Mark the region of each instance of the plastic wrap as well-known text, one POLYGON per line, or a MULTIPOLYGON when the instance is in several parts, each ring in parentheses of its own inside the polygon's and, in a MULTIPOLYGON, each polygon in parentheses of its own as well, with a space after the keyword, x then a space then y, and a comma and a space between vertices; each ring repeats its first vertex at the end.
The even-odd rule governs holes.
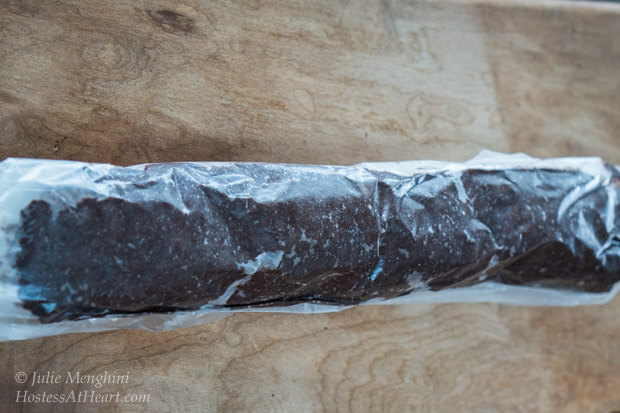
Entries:
POLYGON ((247 163, 197 162, 139 165, 128 167, 55 160, 6 159, 0 165, 0 339, 21 339, 53 334, 124 328, 168 329, 199 324, 238 311, 320 312, 341 310, 352 305, 428 302, 496 302, 509 304, 566 306, 605 303, 620 289, 620 171, 596 158, 561 158, 541 160, 521 154, 507 155, 485 151, 466 163, 415 161, 334 166, 247 163))

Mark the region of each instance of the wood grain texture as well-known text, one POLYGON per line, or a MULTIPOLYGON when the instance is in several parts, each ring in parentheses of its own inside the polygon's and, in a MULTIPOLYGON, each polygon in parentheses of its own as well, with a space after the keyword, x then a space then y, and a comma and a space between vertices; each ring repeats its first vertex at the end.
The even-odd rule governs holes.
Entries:
POLYGON ((0 13, 0 156, 26 156, 111 162, 121 164, 155 161, 196 160, 242 160, 347 164, 367 160, 430 158, 463 160, 486 148, 504 151, 523 151, 541 156, 583 154, 597 154, 620 163, 618 132, 620 128, 620 8, 598 3, 468 3, 412 1, 208 1, 70 1, 50 2, 1 0, 0 13))
MULTIPOLYGON (((196 327, 169 332, 119 331, 94 334, 77 334, 1 344, 0 349, 5 365, 2 376, 4 411, 81 411, 85 405, 18 405, 11 402, 18 390, 28 389, 26 385, 17 385, 13 378, 16 372, 50 371, 95 374, 114 371, 129 375, 129 384, 103 386, 106 392, 151 393, 150 404, 131 404, 129 411, 327 411, 331 412, 368 411, 489 411, 610 412, 620 407, 620 329, 618 325, 619 297, 606 306, 550 309, 513 307, 490 304, 409 305, 386 307, 360 307, 337 313, 313 315, 275 314, 236 314, 225 319, 196 327)), ((31 391, 65 392, 95 389, 91 384, 42 385, 34 386, 31 391)), ((107 411, 125 411, 128 405, 113 403, 98 408, 107 411)))
MULTIPOLYGON (((131 164, 144 162, 190 160, 239 160, 349 164, 360 161, 429 158, 463 160, 484 148, 506 151, 524 151, 538 156, 599 155, 620 164, 620 7, 601 3, 528 2, 334 1, 197 1, 24 1, 0 0, 0 159, 9 156, 56 158, 131 164)), ((385 307, 359 307, 339 313, 318 315, 240 314, 198 327, 162 333, 130 331, 69 335, 1 344, 1 411, 491 411, 608 412, 620 409, 620 296, 605 306, 573 308, 524 308, 485 304, 418 305, 385 307), (150 404, 15 404, 16 372, 129 373, 129 384, 104 386, 105 392, 150 393, 150 404)), ((64 392, 93 389, 92 384, 42 385, 32 391, 64 392)))

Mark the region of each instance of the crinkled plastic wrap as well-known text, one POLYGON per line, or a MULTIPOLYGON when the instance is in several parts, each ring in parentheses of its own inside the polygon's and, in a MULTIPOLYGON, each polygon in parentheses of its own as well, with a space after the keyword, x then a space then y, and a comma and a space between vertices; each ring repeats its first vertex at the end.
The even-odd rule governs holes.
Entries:
POLYGON ((496 302, 509 304, 566 306, 604 303, 613 297, 620 284, 620 170, 595 158, 535 159, 522 154, 506 155, 486 151, 465 163, 418 161, 332 166, 249 163, 185 163, 151 164, 126 167, 55 160, 7 159, 0 163, 0 340, 21 339, 54 334, 124 328, 160 330, 189 326, 222 317, 234 311, 322 312, 339 310, 352 305, 427 302, 496 302))

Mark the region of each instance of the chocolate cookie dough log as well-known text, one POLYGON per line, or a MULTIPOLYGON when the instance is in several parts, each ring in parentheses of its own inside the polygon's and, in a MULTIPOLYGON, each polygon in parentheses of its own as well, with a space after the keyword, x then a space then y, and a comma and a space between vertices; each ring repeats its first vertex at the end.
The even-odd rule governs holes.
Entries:
POLYGON ((256 164, 243 164, 207 167, 189 164, 152 165, 139 176, 121 168, 111 171, 109 181, 119 185, 122 198, 84 199, 75 206, 53 208, 46 200, 33 201, 22 213, 22 249, 16 264, 21 276, 21 295, 25 305, 45 322, 111 313, 161 311, 197 308, 205 304, 220 306, 277 305, 304 302, 351 304, 378 297, 389 298, 418 289, 440 289, 474 284, 488 279, 513 284, 545 284, 591 291, 607 290, 619 277, 617 242, 619 210, 617 186, 598 186, 576 197, 594 178, 578 172, 543 170, 479 171, 422 173, 407 177, 352 168, 256 164))

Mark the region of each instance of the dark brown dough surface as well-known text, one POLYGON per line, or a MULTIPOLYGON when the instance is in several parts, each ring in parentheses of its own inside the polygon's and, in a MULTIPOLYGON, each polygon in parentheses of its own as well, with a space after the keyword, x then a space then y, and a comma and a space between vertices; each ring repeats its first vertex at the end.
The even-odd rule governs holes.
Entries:
POLYGON ((278 305, 302 302, 352 304, 375 298, 390 298, 421 289, 437 290, 475 284, 484 281, 606 292, 620 277, 620 213, 617 172, 610 185, 599 185, 567 203, 577 191, 591 182, 592 176, 573 171, 525 169, 492 171, 466 170, 459 177, 451 173, 421 173, 408 177, 357 169, 244 163, 205 169, 192 165, 154 165, 140 171, 118 168, 102 181, 117 182, 123 197, 84 198, 74 207, 37 199, 21 212, 20 251, 16 262, 23 305, 46 322, 105 314, 195 309, 206 304, 217 306, 278 305))

